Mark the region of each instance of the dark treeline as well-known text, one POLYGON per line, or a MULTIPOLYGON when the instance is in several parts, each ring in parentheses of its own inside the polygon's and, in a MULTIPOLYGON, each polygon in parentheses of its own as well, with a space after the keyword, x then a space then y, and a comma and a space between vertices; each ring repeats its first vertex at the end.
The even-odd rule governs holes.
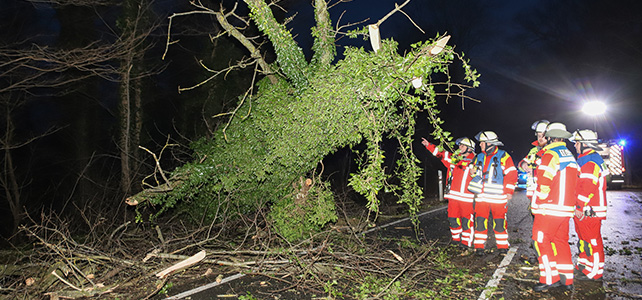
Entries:
POLYGON ((251 70, 231 73, 224 79, 220 77, 203 84, 200 88, 178 92, 179 87, 190 87, 203 81, 211 75, 199 65, 199 60, 211 69, 223 69, 231 60, 244 55, 231 39, 218 39, 214 45, 205 37, 219 34, 220 30, 209 17, 200 15, 184 18, 173 24, 171 40, 180 40, 180 45, 169 48, 165 57, 168 23, 168 18, 172 13, 192 10, 190 4, 173 1, 131 1, 113 2, 96 0, 76 1, 25 1, 3 0, 0 11, 0 101, 3 119, 0 137, 3 146, 0 209, 2 215, 1 234, 6 237, 15 233, 19 224, 29 218, 37 218, 40 212, 61 214, 68 217, 79 216, 81 211, 125 218, 127 210, 124 198, 142 189, 141 180, 155 168, 152 156, 137 146, 157 151, 167 142, 181 145, 162 158, 166 168, 170 169, 189 157, 188 144, 197 137, 206 136, 217 126, 213 116, 228 108, 248 86, 251 78, 251 70))

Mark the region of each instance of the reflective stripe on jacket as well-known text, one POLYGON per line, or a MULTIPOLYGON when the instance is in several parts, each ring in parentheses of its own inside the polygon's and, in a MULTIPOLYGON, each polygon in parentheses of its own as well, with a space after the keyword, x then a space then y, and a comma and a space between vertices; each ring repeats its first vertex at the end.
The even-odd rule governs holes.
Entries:
MULTIPOLYGON (((522 161, 526 163, 527 165, 526 169, 519 168, 522 172, 527 172, 529 176, 528 176, 526 184, 526 194, 529 199, 531 199, 537 187, 534 174, 537 167, 541 162, 541 158, 537 156, 537 155, 541 149, 538 145, 538 141, 537 140, 532 143, 535 147, 532 147, 526 157, 522 161)), ((521 161, 518 166, 519 167, 521 166, 521 161)))
POLYGON ((475 172, 470 176, 474 176, 469 186, 469 190, 475 193, 481 193, 498 195, 509 194, 513 194, 515 188, 515 184, 517 180, 517 171, 511 157, 505 151, 496 149, 494 153, 488 154, 483 152, 478 154, 472 164, 475 172))
POLYGON ((454 155, 445 150, 441 151, 434 144, 430 143, 425 148, 436 157, 441 159, 442 162, 447 169, 447 175, 446 177, 449 183, 450 189, 448 193, 443 197, 447 199, 458 200, 466 202, 473 202, 474 195, 466 189, 472 177, 469 174, 470 171, 468 167, 475 155, 474 153, 469 153, 465 155, 458 154, 454 155))
POLYGON ((531 207, 533 214, 549 215, 563 217, 572 217, 575 209, 575 189, 579 172, 577 163, 571 152, 566 147, 565 142, 555 142, 548 145, 541 150, 541 163, 537 168, 535 176, 536 176, 537 188, 531 202, 531 207))
POLYGON ((598 218, 606 218, 607 203, 606 194, 606 189, 607 185, 606 180, 607 171, 604 167, 604 160, 596 151, 592 150, 589 152, 580 154, 577 160, 577 162, 580 167, 580 173, 576 189, 577 205, 580 206, 580 210, 582 210, 584 206, 591 206, 593 210, 598 218))

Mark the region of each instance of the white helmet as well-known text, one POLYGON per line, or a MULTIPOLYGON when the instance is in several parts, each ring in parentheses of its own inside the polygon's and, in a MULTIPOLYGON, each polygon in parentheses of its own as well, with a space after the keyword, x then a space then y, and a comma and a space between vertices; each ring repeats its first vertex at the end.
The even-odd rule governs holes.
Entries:
POLYGON ((567 126, 562 123, 559 122, 549 123, 546 129, 545 135, 546 137, 557 138, 569 139, 572 135, 571 133, 567 131, 566 127, 567 126))
POLYGON ((594 131, 587 129, 583 129, 585 130, 577 130, 573 133, 571 138, 569 139, 574 142, 579 142, 587 146, 592 149, 600 151, 602 150, 602 148, 598 146, 599 142, 597 133, 594 131))
POLYGON ((534 130, 536 135, 538 134, 536 133, 544 133, 546 130, 547 126, 550 122, 547 120, 538 120, 532 124, 531 129, 534 130))
POLYGON ((490 145, 501 146, 505 145, 500 141, 499 142, 497 135, 492 131, 480 131, 474 138, 480 142, 484 142, 490 145))
POLYGON ((471 150, 474 150, 475 146, 475 144, 472 140, 467 137, 461 137, 456 140, 455 143, 457 146, 462 145, 468 146, 471 150))

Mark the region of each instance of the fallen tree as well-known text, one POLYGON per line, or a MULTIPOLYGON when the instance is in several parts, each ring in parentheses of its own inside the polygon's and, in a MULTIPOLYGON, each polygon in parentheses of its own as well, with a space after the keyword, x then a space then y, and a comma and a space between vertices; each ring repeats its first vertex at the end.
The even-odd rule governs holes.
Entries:
MULTIPOLYGON (((269 5, 262 0, 244 0, 251 11, 247 19, 236 15, 236 8, 214 10, 194 1, 195 11, 177 14, 171 16, 168 46, 174 43, 171 39, 171 25, 175 17, 193 14, 211 14, 225 30, 219 36, 228 35, 238 40, 250 54, 250 58, 222 71, 212 71, 215 77, 234 68, 255 66, 257 82, 240 98, 237 108, 225 114, 227 124, 214 133, 213 138, 204 138, 192 144, 195 160, 166 174, 158 163, 154 180, 145 181, 148 189, 129 198, 128 203, 132 205, 146 204, 159 208, 158 213, 180 206, 197 217, 212 220, 222 217, 220 212, 245 213, 269 204, 271 225, 286 239, 293 240, 308 236, 336 218, 333 193, 319 175, 319 164, 324 157, 343 147, 352 147, 365 141, 366 149, 361 154, 360 169, 349 178, 351 187, 366 198, 369 211, 376 219, 382 191, 394 193, 400 203, 408 204, 410 216, 415 216, 422 199, 422 192, 417 183, 421 170, 412 149, 417 112, 426 111, 434 129, 432 136, 447 146, 451 141, 449 134, 441 128, 443 121, 438 117, 437 102, 455 96, 467 99, 463 91, 477 85, 478 75, 465 59, 446 44, 448 36, 440 36, 415 44, 408 53, 400 54, 395 40, 379 41, 377 31, 390 14, 377 22, 348 33, 351 37, 369 36, 375 51, 347 46, 341 59, 336 58, 335 37, 344 27, 332 28, 326 1, 314 0, 316 25, 312 30, 314 41, 312 58, 309 62, 285 25, 277 21, 269 5), (383 164, 385 155, 381 145, 385 137, 398 141, 400 157, 395 172, 398 184, 392 184, 383 164), (265 60, 264 45, 233 24, 240 20, 245 24, 254 23, 274 49, 276 60, 270 63, 265 60), (449 67, 456 60, 461 62, 468 85, 450 82, 449 67)), ((401 11, 408 1, 394 8, 392 13, 401 11)))

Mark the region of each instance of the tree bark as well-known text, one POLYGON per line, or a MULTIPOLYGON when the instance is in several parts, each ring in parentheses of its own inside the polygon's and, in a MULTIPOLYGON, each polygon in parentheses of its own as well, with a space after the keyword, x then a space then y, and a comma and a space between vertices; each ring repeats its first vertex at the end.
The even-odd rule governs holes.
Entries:
POLYGON ((123 62, 123 71, 121 84, 120 103, 120 133, 119 146, 121 165, 121 188, 123 193, 128 194, 131 188, 130 157, 130 145, 131 117, 131 113, 130 109, 131 105, 130 96, 130 78, 133 58, 130 54, 123 62))
POLYGON ((218 22, 224 30, 237 40, 249 51, 252 58, 256 59, 256 60, 264 74, 268 77, 272 84, 276 84, 278 80, 276 76, 273 73, 273 71, 267 62, 263 58, 259 50, 254 46, 250 40, 231 24, 226 19, 227 15, 222 13, 216 13, 216 17, 218 22))
POLYGON ((146 15, 149 5, 148 1, 129 0, 124 2, 123 7, 124 12, 121 21, 122 38, 129 51, 121 62, 121 69, 120 111, 119 115, 120 129, 119 145, 121 164, 121 190, 126 196, 132 192, 132 184, 135 179, 139 165, 138 147, 140 143, 140 137, 142 129, 142 77, 144 72, 141 58, 146 50, 140 41, 148 34, 148 27, 146 15))
POLYGON ((14 127, 12 119, 11 109, 7 106, 5 130, 5 134, 2 141, 4 156, 3 175, 0 180, 11 212, 13 224, 8 233, 14 235, 24 215, 24 210, 22 204, 21 191, 17 181, 16 170, 14 166, 13 157, 11 152, 14 142, 14 127))
MULTIPOLYGON (((130 170, 133 172, 132 177, 136 177, 138 173, 140 166, 140 152, 138 149, 138 147, 141 143, 140 139, 142 130, 143 122, 142 100, 143 94, 143 86, 141 78, 136 78, 133 82, 134 101, 133 106, 134 122, 133 126, 134 126, 131 139, 132 150, 131 153, 132 160, 134 163, 130 170)), ((136 64, 135 68, 139 70, 137 74, 142 74, 142 67, 140 64, 136 64)), ((130 185, 131 190, 131 186, 132 182, 130 185)))

